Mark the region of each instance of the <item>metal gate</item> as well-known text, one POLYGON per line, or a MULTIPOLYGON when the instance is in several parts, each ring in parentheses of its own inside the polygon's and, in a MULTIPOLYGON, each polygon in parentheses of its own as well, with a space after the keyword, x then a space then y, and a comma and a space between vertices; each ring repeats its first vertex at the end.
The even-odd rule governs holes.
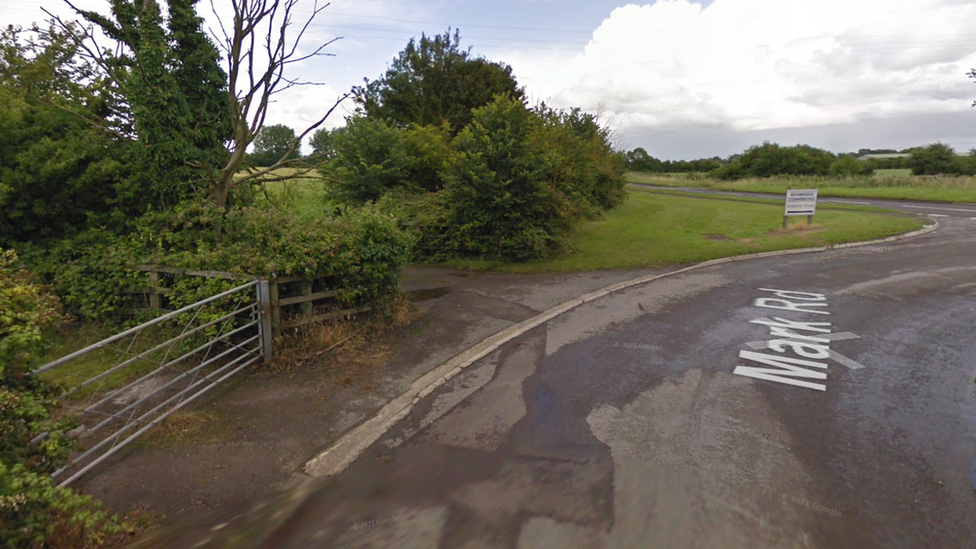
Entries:
POLYGON ((255 280, 184 307, 122 332, 38 368, 31 375, 42 374, 87 356, 89 361, 94 362, 97 373, 71 386, 65 407, 81 419, 82 425, 78 430, 83 450, 52 475, 62 487, 71 483, 177 411, 237 373, 259 361, 269 361, 273 354, 269 287, 268 281, 255 280), (99 359, 92 361, 95 352, 99 359))

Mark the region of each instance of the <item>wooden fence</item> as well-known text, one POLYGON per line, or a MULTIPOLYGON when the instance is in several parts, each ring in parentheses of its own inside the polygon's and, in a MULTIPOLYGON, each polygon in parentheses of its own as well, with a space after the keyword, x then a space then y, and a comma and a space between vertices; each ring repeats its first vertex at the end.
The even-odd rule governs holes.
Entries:
MULTIPOLYGON (((298 276, 271 277, 269 284, 272 331, 277 336, 282 329, 293 328, 316 322, 352 316, 373 309, 369 306, 341 309, 337 298, 342 289, 329 289, 330 277, 309 278, 298 276)), ((164 279, 179 276, 189 276, 244 281, 258 280, 260 277, 216 271, 208 271, 150 265, 144 265, 134 268, 139 271, 148 273, 149 287, 130 289, 127 293, 142 294, 149 309, 165 312, 167 297, 175 291, 165 285, 164 279)))

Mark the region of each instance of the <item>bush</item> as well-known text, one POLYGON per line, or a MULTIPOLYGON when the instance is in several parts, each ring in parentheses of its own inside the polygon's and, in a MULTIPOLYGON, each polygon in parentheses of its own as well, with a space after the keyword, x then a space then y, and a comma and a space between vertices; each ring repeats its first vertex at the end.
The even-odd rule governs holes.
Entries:
POLYGON ((851 156, 842 156, 832 163, 829 170, 829 175, 836 177, 848 177, 868 174, 865 166, 862 162, 851 156))
POLYGON ((346 127, 333 134, 333 145, 337 157, 321 171, 327 179, 332 179, 336 198, 341 202, 359 205, 379 199, 390 188, 410 186, 408 171, 409 157, 402 143, 402 130, 391 126, 384 119, 374 118, 353 117, 348 119, 346 127))
POLYGON ((832 153, 804 145, 799 145, 792 147, 783 147, 777 144, 767 142, 760 146, 751 147, 728 165, 713 172, 715 176, 722 179, 731 180, 749 177, 763 178, 784 175, 827 175, 835 159, 832 153))
POLYGON ((130 269, 139 263, 138 258, 130 257, 123 243, 124 239, 103 227, 92 227, 70 238, 31 245, 23 244, 18 247, 25 264, 46 283, 52 285, 69 313, 80 318, 114 320, 120 319, 125 310, 130 307, 129 297, 119 290, 145 286, 145 275, 130 269))
POLYGON ((612 150, 609 139, 610 130, 600 125, 596 116, 583 112, 577 108, 566 111, 552 110, 543 105, 536 109, 544 122, 533 137, 540 147, 555 149, 557 161, 548 177, 564 188, 574 206, 581 212, 592 215, 602 210, 613 209, 625 199, 624 164, 623 155, 612 150))
POLYGON ((544 256, 561 244, 574 213, 572 202, 557 190, 547 178, 560 160, 529 137, 540 128, 541 121, 519 101, 506 97, 500 97, 492 103, 473 112, 473 121, 453 141, 459 154, 446 173, 446 199, 450 205, 453 236, 459 249, 466 253, 489 257, 522 260, 544 256))
POLYGON ((962 174, 965 170, 963 159, 957 156, 951 147, 942 143, 934 143, 913 151, 907 162, 907 167, 911 169, 914 175, 938 175, 942 174, 951 175, 962 174))
POLYGON ((347 210, 342 216, 308 220, 288 212, 257 208, 240 208, 225 212, 212 206, 189 203, 169 211, 146 216, 140 224, 141 229, 123 243, 130 255, 140 261, 184 268, 225 271, 269 278, 280 276, 329 277, 345 291, 338 297, 347 304, 372 303, 390 298, 397 294, 400 269, 408 260, 414 239, 399 228, 396 220, 373 207, 347 210))
POLYGON ((392 126, 381 118, 350 118, 346 127, 330 135, 336 156, 321 172, 331 180, 337 199, 348 204, 360 205, 377 200, 392 189, 401 188, 410 191, 435 191, 443 188, 444 184, 441 172, 453 157, 454 151, 450 144, 448 126, 422 126, 414 125, 405 129, 392 126))
POLYGON ((103 512, 98 501, 65 488, 57 488, 49 474, 62 464, 74 445, 65 432, 75 424, 71 417, 55 419, 51 411, 57 405, 55 388, 28 374, 44 350, 44 332, 63 320, 57 299, 32 281, 30 275, 16 267, 17 257, 13 252, 0 250, 0 537, 5 547, 97 547, 126 530, 126 525, 117 517, 103 512))

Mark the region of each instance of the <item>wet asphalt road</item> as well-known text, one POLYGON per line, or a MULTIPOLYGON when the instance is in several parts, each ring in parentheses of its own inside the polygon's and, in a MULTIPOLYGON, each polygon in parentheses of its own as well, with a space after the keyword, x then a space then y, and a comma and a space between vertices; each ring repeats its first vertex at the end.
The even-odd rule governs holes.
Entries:
POLYGON ((433 392, 345 472, 207 523, 207 527, 161 532, 164 547, 199 547, 502 548, 974 548, 976 537, 976 220, 962 214, 942 219, 940 230, 902 243, 728 263, 656 281, 585 304, 515 339, 433 392))

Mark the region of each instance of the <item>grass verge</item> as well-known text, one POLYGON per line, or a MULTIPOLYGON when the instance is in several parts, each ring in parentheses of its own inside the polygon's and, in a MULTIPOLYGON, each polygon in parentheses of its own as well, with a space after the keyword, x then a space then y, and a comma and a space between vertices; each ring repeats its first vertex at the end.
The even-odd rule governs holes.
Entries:
POLYGON ((884 175, 842 178, 816 177, 785 177, 761 179, 747 179, 736 181, 724 181, 701 177, 679 178, 632 172, 626 173, 626 180, 630 183, 636 183, 672 187, 697 187, 722 190, 784 194, 788 188, 818 188, 820 196, 913 200, 958 203, 976 203, 976 177, 922 176, 904 176, 902 170, 888 170, 893 176, 884 175))
POLYGON ((492 270, 517 273, 555 272, 656 267, 699 262, 717 258, 760 252, 875 239, 916 230, 924 224, 923 219, 905 214, 880 212, 876 209, 842 208, 820 208, 812 227, 805 226, 805 218, 793 220, 790 230, 782 231, 782 202, 751 199, 737 200, 697 196, 682 196, 666 193, 631 191, 627 201, 603 219, 583 223, 574 234, 573 241, 576 251, 545 260, 514 264, 479 260, 455 260, 448 265, 474 270, 492 270))

